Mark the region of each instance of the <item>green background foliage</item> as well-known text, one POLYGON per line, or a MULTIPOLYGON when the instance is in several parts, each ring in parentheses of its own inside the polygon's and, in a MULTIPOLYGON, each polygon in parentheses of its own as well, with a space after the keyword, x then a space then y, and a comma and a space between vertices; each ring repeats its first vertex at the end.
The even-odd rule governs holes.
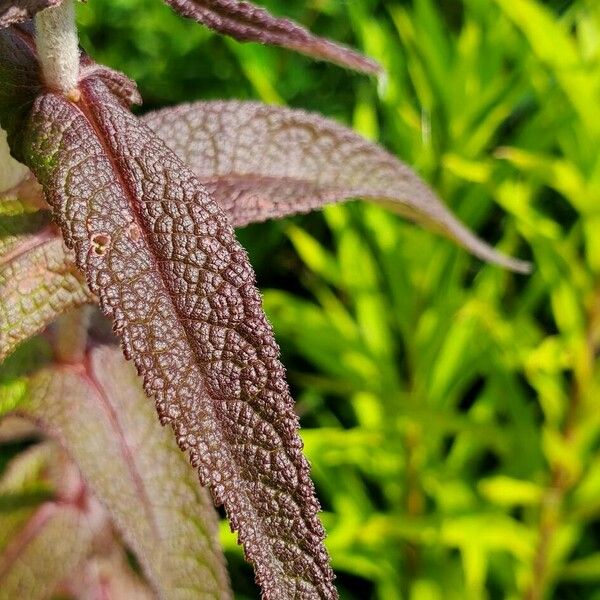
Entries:
MULTIPOLYGON (((518 276, 478 262, 449 242, 370 205, 359 203, 328 207, 321 213, 249 227, 238 234, 248 249, 282 350, 303 426, 302 432, 319 497, 341 598, 351 600, 600 599, 600 418, 598 353, 600 346, 600 5, 596 0, 542 2, 531 0, 306 0, 264 2, 273 12, 295 18, 319 33, 358 47, 385 65, 388 79, 379 82, 278 49, 235 43, 178 17, 159 2, 147 0, 93 0, 77 9, 83 45, 93 57, 136 78, 146 103, 141 111, 194 99, 251 98, 318 111, 350 125, 370 139, 377 140, 416 169, 466 223, 504 251, 534 261, 532 276, 518 276)), ((224 523, 223 537, 237 598, 258 598, 252 574, 224 523)))

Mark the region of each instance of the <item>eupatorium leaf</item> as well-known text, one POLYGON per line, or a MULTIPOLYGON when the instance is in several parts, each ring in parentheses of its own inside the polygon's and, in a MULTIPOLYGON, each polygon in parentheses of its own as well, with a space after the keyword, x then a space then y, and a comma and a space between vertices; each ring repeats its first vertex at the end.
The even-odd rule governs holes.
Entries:
POLYGON ((188 452, 204 484, 210 486, 216 503, 223 503, 256 572, 266 598, 335 598, 332 575, 322 541, 323 529, 316 515, 318 507, 297 431, 298 424, 271 328, 266 320, 245 251, 238 244, 224 214, 193 175, 155 135, 116 100, 101 81, 91 78, 80 82, 81 99, 76 105, 51 92, 37 98, 24 130, 23 154, 45 189, 68 244, 75 248, 77 262, 123 340, 126 355, 134 360, 148 394, 154 397, 163 423, 172 423, 180 447, 188 452))
MULTIPOLYGON (((105 599, 149 600, 157 597, 129 565, 124 549, 114 534, 108 516, 95 497, 91 495, 79 472, 62 449, 52 442, 45 441, 22 452, 9 463, 0 480, 0 592, 0 600, 13 600, 17 598, 40 600, 57 596, 89 600, 105 599)), ((15 423, 28 425, 27 421, 13 417, 12 429, 15 423)), ((1 419, 0 423, 3 427, 11 419, 1 419)))
POLYGON ((132 570, 128 562, 128 558, 123 549, 114 542, 101 553, 97 553, 88 559, 85 564, 61 584, 61 591, 69 597, 75 600, 156 600, 156 595, 132 570))
POLYGON ((193 19, 220 33, 228 35, 240 41, 254 41, 289 48, 313 57, 325 60, 362 72, 375 74, 381 71, 377 63, 353 50, 312 34, 304 28, 290 20, 275 17, 264 9, 251 3, 238 0, 164 0, 180 14, 193 19))
POLYGON ((66 250, 56 228, 49 222, 49 211, 40 211, 9 196, 0 197, 0 362, 10 354, 18 344, 42 330, 64 311, 94 300, 78 270, 73 263, 73 257, 66 250))
MULTIPOLYGON (((86 559, 92 548, 92 543, 98 527, 103 524, 97 516, 101 511, 97 503, 81 494, 81 488, 70 484, 79 482, 77 475, 61 470, 61 480, 57 482, 56 497, 44 501, 37 506, 26 506, 22 497, 19 502, 19 508, 12 511, 4 510, 0 512, 0 600, 12 600, 16 599, 39 600, 50 598, 62 580, 78 568, 86 559)), ((31 485, 31 477, 38 478, 42 466, 47 468, 55 453, 47 443, 30 449, 12 461, 0 481, 0 495, 5 499, 26 495, 31 485)))
POLYGON ((63 0, 0 0, 0 28, 4 28, 16 23, 24 21, 33 17, 36 13, 45 8, 59 4, 63 0))
POLYGON ((15 413, 31 419, 64 447, 81 472, 89 488, 108 511, 110 517, 138 558, 158 597, 168 599, 207 597, 226 600, 231 597, 224 561, 217 537, 217 516, 208 493, 200 487, 191 469, 169 432, 160 427, 132 366, 126 363, 117 348, 97 347, 90 350, 83 364, 59 366, 45 369, 31 379, 28 399, 19 404, 15 413))
POLYGON ((436 195, 410 168, 379 146, 366 140, 354 132, 328 119, 301 111, 249 102, 217 102, 196 103, 150 113, 142 120, 153 129, 198 176, 227 213, 235 226, 312 210, 325 204, 350 198, 361 198, 378 202, 397 212, 444 233, 480 258, 520 272, 529 271, 529 264, 500 254, 475 236, 453 216, 436 195))

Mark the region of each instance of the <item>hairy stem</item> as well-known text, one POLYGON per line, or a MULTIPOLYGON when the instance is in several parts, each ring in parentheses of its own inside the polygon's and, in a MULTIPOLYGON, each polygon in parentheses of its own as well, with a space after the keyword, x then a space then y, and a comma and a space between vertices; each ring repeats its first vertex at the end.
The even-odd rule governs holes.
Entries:
POLYGON ((35 18, 36 40, 36 45, 45 83, 51 88, 62 92, 75 102, 78 98, 77 87, 79 71, 79 53, 77 29, 75 19, 74 0, 65 0, 60 5, 46 9, 38 13, 35 18))
POLYGON ((73 364, 82 362, 87 347, 88 331, 91 316, 92 306, 84 306, 78 309, 61 316, 54 325, 53 340, 53 344, 56 362, 73 364))

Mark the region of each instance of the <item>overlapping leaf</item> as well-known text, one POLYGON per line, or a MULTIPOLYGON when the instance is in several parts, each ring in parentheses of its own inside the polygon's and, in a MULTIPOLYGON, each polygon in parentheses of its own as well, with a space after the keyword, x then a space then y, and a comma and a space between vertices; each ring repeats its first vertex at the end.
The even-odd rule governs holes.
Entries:
POLYGON ((79 271, 75 268, 71 254, 67 252, 56 228, 49 222, 49 211, 41 211, 21 201, 10 193, 0 198, 0 362, 20 343, 43 329, 63 312, 93 299, 79 271))
MULTIPOLYGON (((224 599, 231 597, 223 558, 217 538, 217 517, 208 493, 199 486, 193 472, 168 431, 160 428, 155 415, 142 390, 135 372, 116 348, 99 347, 91 349, 83 364, 47 368, 32 378, 26 400, 21 402, 15 413, 31 419, 66 449, 81 471, 88 486, 107 509, 113 521, 135 553, 158 597, 175 599, 206 597, 224 599)), ((120 580, 114 584, 135 586, 133 582, 120 580)), ((113 568, 118 566, 114 555, 109 561, 113 568)), ((107 561, 99 558, 98 568, 107 561)))
MULTIPOLYGON (((18 598, 42 600, 60 595, 83 600, 102 598, 137 600, 149 600, 156 597, 146 583, 132 570, 123 547, 115 535, 105 510, 90 492, 80 473, 61 448, 53 442, 44 441, 29 448, 10 462, 0 480, 0 600, 11 600, 18 598)), ((0 421, 14 432, 17 425, 28 425, 27 421, 14 417, 0 421)))
POLYGON ((80 600, 97 600, 101 598, 109 600, 155 600, 156 596, 153 592, 132 570, 128 562, 128 558, 123 549, 115 543, 106 548, 101 554, 96 553, 61 586, 68 597, 80 600))
POLYGON ((350 198, 362 198, 375 201, 447 235, 481 258, 520 272, 528 270, 529 264, 502 255, 476 237, 455 218, 426 184, 408 167, 389 153, 350 130, 322 117, 301 111, 249 102, 202 102, 150 113, 142 119, 154 130, 198 176, 227 213, 235 226, 312 210, 325 204, 350 198))
POLYGON ((191 18, 219 32, 230 36, 240 41, 254 41, 289 48, 313 57, 333 62, 366 73, 378 73, 381 69, 376 63, 353 50, 312 34, 304 28, 290 20, 275 17, 264 9, 251 3, 238 0, 164 0, 183 16, 191 18))
POLYGON ((250 265, 224 215, 190 171, 94 77, 80 82, 81 99, 76 105, 53 93, 38 96, 25 128, 23 154, 43 186, 68 243, 74 247, 78 265, 87 275, 89 284, 122 337, 126 354, 135 361, 149 395, 155 397, 162 421, 173 425, 180 447, 189 453, 203 483, 209 485, 217 502, 223 503, 256 572, 266 598, 335 598, 332 575, 322 541, 324 533, 316 515, 318 506, 297 432, 298 425, 273 336, 263 312, 250 265))
POLYGON ((43 600, 50 597, 60 583, 85 561, 92 548, 92 543, 97 530, 104 525, 97 517, 101 510, 95 501, 86 499, 79 493, 77 474, 61 469, 61 479, 57 483, 56 497, 47 499, 37 506, 28 506, 24 500, 40 477, 42 469, 47 469, 51 460, 57 457, 58 453, 46 444, 30 449, 12 462, 0 481, 0 494, 5 501, 12 497, 18 509, 0 511, 0 600, 13 600, 18 597, 30 600, 43 600), (72 486, 74 478, 76 486, 72 486))

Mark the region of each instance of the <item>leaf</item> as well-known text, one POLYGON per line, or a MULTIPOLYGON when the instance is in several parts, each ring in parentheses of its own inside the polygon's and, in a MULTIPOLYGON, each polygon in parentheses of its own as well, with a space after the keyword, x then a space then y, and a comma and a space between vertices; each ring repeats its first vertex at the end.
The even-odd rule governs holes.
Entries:
POLYGON ((312 34, 304 28, 290 20, 275 17, 264 9, 251 3, 238 0, 164 0, 183 16, 193 19, 218 32, 232 37, 239 41, 252 41, 289 48, 315 58, 329 61, 362 72, 376 74, 381 72, 379 65, 372 60, 351 49, 312 34))
POLYGON ((402 215, 407 216, 452 238, 478 257, 519 272, 527 272, 531 268, 528 263, 502 255, 476 237, 452 215, 435 194, 410 168, 376 144, 369 142, 350 130, 320 116, 300 111, 248 102, 200 102, 148 114, 143 119, 202 180, 236 226, 316 209, 327 203, 358 197, 375 201, 402 215))
POLYGON ((68 244, 74 247, 78 265, 87 275, 89 285, 122 338, 126 355, 134 360, 148 394, 155 398, 162 422, 172 424, 179 444, 199 471, 201 483, 210 486, 216 503, 223 503, 262 585, 265 598, 336 598, 331 571, 322 541, 324 533, 316 514, 319 509, 297 431, 298 424, 272 332, 265 318, 251 268, 224 215, 187 168, 95 78, 80 81, 81 100, 76 104, 51 92, 38 97, 24 129, 23 155, 41 182, 68 244))
MULTIPOLYGON (((98 518, 101 509, 91 498, 89 502, 79 493, 79 488, 69 488, 67 482, 74 480, 67 472, 62 471, 63 481, 59 483, 56 499, 46 501, 34 509, 26 508, 27 518, 23 520, 23 507, 14 512, 0 511, 0 530, 3 534, 0 545, 0 600, 12 600, 16 598, 35 600, 49 598, 63 579, 83 563, 91 549, 93 537, 104 522, 98 518)), ((38 474, 42 464, 47 467, 54 453, 47 444, 31 448, 13 460, 0 482, 0 491, 4 496, 8 493, 17 494, 27 490, 32 476, 38 474)))
POLYGON ((495 0, 504 13, 522 32, 538 60, 551 72, 578 114, 582 124, 592 135, 600 135, 600 129, 597 117, 598 89, 600 81, 595 71, 590 68, 579 52, 569 24, 556 18, 552 10, 542 3, 526 0, 515 2, 508 0, 495 0))
POLYGON ((87 302, 93 301, 93 297, 73 263, 72 255, 65 248, 56 228, 50 223, 48 211, 38 211, 14 198, 4 197, 0 199, 0 361, 4 360, 18 344, 41 331, 63 312, 87 302))
POLYGON ((91 350, 83 363, 45 369, 31 379, 28 400, 20 404, 15 413, 31 419, 63 446, 81 471, 87 485, 107 510, 116 526, 135 553, 154 589, 161 598, 207 597, 225 599, 231 597, 223 558, 217 538, 217 517, 208 493, 199 486, 193 472, 168 431, 160 428, 155 415, 142 390, 134 370, 116 348, 100 347, 91 350))
MULTIPOLYGON (((46 441, 31 447, 21 453, 9 463, 0 481, 0 599, 27 598, 48 598, 58 593, 82 600, 96 598, 124 598, 135 600, 149 600, 154 597, 150 590, 132 570, 128 563, 124 550, 114 535, 106 514, 95 497, 91 496, 77 469, 54 443, 46 441)), ((13 417, 13 423, 29 425, 22 419, 13 417)), ((12 419, 3 419, 0 423, 7 423, 12 419)))
POLYGON ((108 549, 101 554, 91 557, 84 566, 62 585, 63 590, 71 597, 80 600, 112 599, 135 600, 155 600, 156 596, 148 586, 144 584, 132 570, 127 561, 127 554, 114 543, 108 549))
POLYGON ((22 22, 33 17, 39 11, 49 7, 58 5, 63 0, 0 0, 0 28, 5 28, 11 25, 22 22))

